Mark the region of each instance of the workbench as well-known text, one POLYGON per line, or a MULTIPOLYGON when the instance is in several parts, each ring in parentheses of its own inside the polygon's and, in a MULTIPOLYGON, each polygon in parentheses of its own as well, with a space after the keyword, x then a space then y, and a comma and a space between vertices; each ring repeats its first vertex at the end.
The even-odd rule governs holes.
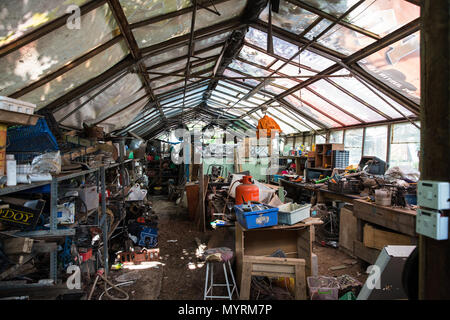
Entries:
POLYGON ((251 229, 247 229, 242 226, 236 221, 235 243, 237 279, 237 283, 241 283, 243 260, 243 256, 269 256, 279 249, 283 251, 288 258, 300 258, 305 259, 305 266, 306 276, 310 276, 312 272, 312 244, 314 240, 314 226, 323 223, 320 219, 314 218, 308 218, 294 225, 278 225, 270 227, 251 229))
POLYGON ((416 211, 411 209, 377 205, 377 204, 362 200, 354 200, 353 205, 353 213, 357 220, 356 239, 354 242, 354 255, 362 260, 372 264, 375 262, 381 250, 365 247, 363 242, 364 238, 363 230, 366 223, 369 223, 378 226, 383 227, 398 233, 409 236, 412 244, 417 243, 417 239, 418 237, 415 231, 416 215, 416 211))
POLYGON ((335 201, 339 201, 347 203, 354 204, 355 199, 356 200, 360 200, 365 198, 367 197, 362 197, 357 194, 347 194, 339 193, 332 191, 328 190, 327 187, 322 187, 318 189, 316 189, 317 197, 317 203, 323 203, 327 200, 335 201))

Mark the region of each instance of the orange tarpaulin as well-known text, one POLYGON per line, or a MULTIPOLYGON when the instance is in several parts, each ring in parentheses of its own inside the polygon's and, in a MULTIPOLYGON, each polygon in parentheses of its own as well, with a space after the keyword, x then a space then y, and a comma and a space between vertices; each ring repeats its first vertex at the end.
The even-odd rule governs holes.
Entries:
POLYGON ((283 131, 281 129, 274 119, 266 115, 258 121, 257 129, 257 138, 259 138, 260 129, 261 130, 266 130, 266 136, 271 138, 271 134, 272 130, 277 131, 280 133, 283 131))

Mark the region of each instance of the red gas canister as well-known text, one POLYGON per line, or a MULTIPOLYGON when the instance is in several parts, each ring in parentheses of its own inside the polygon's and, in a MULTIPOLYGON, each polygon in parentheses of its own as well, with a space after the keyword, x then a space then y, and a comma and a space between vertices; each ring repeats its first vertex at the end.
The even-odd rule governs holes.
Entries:
POLYGON ((259 201, 259 189, 256 185, 251 182, 251 176, 243 176, 243 178, 238 182, 242 183, 236 187, 236 192, 235 203, 238 205, 243 204, 244 200, 245 202, 252 201, 259 201))

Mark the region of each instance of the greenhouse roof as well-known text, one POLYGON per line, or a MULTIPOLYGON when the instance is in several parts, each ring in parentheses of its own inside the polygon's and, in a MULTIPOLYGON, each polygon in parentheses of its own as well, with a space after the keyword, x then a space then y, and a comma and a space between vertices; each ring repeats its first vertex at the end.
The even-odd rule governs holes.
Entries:
POLYGON ((265 114, 274 118, 285 134, 339 128, 401 120, 413 120, 418 117, 420 100, 420 38, 419 25, 420 9, 418 0, 339 0, 331 1, 309 0, 165 0, 100 0, 94 1, 82 0, 12 1, 0 0, 0 95, 35 103, 39 112, 51 112, 60 125, 68 128, 81 129, 83 124, 103 126, 108 133, 125 134, 130 131, 145 138, 150 138, 181 124, 212 123, 237 132, 255 128, 259 119, 265 114))

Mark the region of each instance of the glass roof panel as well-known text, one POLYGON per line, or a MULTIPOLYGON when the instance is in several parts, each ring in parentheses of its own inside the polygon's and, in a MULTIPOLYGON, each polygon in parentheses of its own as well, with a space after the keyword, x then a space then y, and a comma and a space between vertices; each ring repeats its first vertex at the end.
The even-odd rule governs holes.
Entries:
POLYGON ((268 112, 269 112, 278 118, 283 120, 288 123, 292 126, 298 130, 295 130, 292 128, 288 126, 281 121, 276 120, 285 134, 294 133, 300 131, 302 132, 310 130, 302 124, 297 120, 295 120, 295 117, 291 116, 291 118, 288 117, 284 114, 279 111, 279 108, 272 107, 268 107, 268 112))
POLYGON ((158 43, 163 42, 176 37, 184 35, 190 32, 190 28, 192 13, 187 13, 182 15, 171 18, 148 25, 133 29, 132 31, 137 42, 140 48, 147 47, 158 43))
MULTIPOLYGON (((67 63, 80 56, 88 52, 92 49, 112 39, 116 35, 115 30, 117 26, 107 5, 106 4, 82 16, 79 30, 70 29, 64 26, 14 51, 0 59, 0 95, 9 95, 20 89, 60 68, 67 63), (95 34, 90 30, 96 30, 95 34)), ((2 11, 0 7, 0 17, 2 11)))
POLYGON ((377 40, 369 37, 340 25, 336 25, 327 32, 316 41, 326 47, 346 55, 349 55, 371 44, 377 40))
POLYGON ((249 27, 248 31, 245 36, 245 41, 246 41, 265 50, 266 50, 267 46, 267 33, 264 32, 259 30, 252 27, 249 27))
POLYGON ((132 0, 120 0, 120 3, 123 9, 129 23, 133 23, 154 17, 173 12, 191 6, 191 0, 174 0, 154 1, 132 0))
POLYGON ((202 53, 194 53, 194 55, 196 56, 194 57, 191 57, 191 60, 195 61, 195 57, 206 58, 212 57, 220 54, 223 48, 221 45, 220 47, 213 49, 207 51, 202 53))
MULTIPOLYGON (((316 74, 316 73, 296 66, 291 64, 288 64, 279 70, 279 72, 289 76, 311 76, 316 74)), ((307 79, 305 78, 298 78, 298 79, 303 81, 307 79)))
POLYGON ((358 62, 358 64, 370 74, 393 89, 397 91, 418 104, 420 104, 420 31, 415 33, 387 47, 386 47, 358 62))
MULTIPOLYGON (((298 34, 302 33, 306 28, 318 18, 318 15, 314 14, 295 5, 285 0, 281 0, 279 6, 279 13, 277 13, 272 11, 272 24, 288 31, 298 34)), ((268 5, 264 10, 259 17, 262 21, 268 22, 269 10, 268 5)))
POLYGON ((217 61, 213 61, 205 64, 202 64, 198 66, 194 66, 190 69, 190 73, 193 74, 200 72, 204 70, 209 69, 215 66, 216 62, 217 61))
POLYGON ((335 0, 331 1, 315 0, 301 0, 304 2, 314 7, 332 15, 336 17, 339 17, 359 1, 360 0, 335 0))
POLYGON ((311 92, 311 91, 302 88, 301 93, 301 99, 306 102, 330 115, 330 116, 347 125, 353 125, 360 124, 360 122, 351 116, 340 110, 311 92))
POLYGON ((305 104, 301 104, 299 100, 295 97, 291 95, 289 95, 282 99, 284 99, 290 103, 293 106, 317 121, 321 123, 322 123, 328 127, 340 127, 341 125, 323 114, 305 104))
POLYGON ((226 82, 222 80, 219 80, 218 84, 224 86, 226 86, 230 88, 240 92, 247 94, 250 90, 243 88, 237 85, 233 84, 229 82, 226 82))
MULTIPOLYGON (((346 78, 338 77, 340 78, 334 77, 336 78, 330 78, 329 80, 341 86, 345 89, 351 92, 357 92, 358 96, 362 99, 376 108, 387 115, 393 118, 399 118, 404 117, 389 105, 369 89, 362 83, 357 79, 353 77, 344 77, 346 78)), ((410 111, 392 100, 388 98, 389 103, 393 104, 395 108, 399 109, 404 115, 413 115, 410 111)), ((349 73, 344 69, 340 71, 335 73, 337 75, 349 73)), ((372 87, 369 87, 373 90, 379 93, 380 92, 372 87)), ((388 97, 384 97, 385 99, 388 97)))
POLYGON ((248 61, 258 64, 262 66, 267 66, 272 63, 276 59, 260 51, 244 45, 239 54, 239 58, 240 57, 248 61))
POLYGON ((238 60, 234 60, 228 67, 242 72, 248 75, 253 76, 267 76, 271 73, 266 70, 259 68, 244 62, 238 60))
POLYGON ((37 104, 38 109, 48 104, 64 94, 93 78, 101 74, 121 60, 128 54, 125 43, 123 41, 114 45, 108 49, 90 59, 60 76, 40 87, 20 97, 21 100, 37 104))
POLYGON ((208 10, 204 9, 199 9, 197 12, 195 22, 195 30, 203 28, 237 17, 241 15, 246 5, 247 1, 239 0, 231 0, 214 5, 215 7, 220 14, 220 16, 208 10))
POLYGON ((116 105, 122 104, 126 101, 130 102, 133 100, 125 100, 134 95, 137 91, 143 87, 142 82, 137 74, 129 73, 124 76, 118 76, 105 84, 91 91, 62 108, 52 113, 57 121, 61 121, 61 119, 80 106, 85 103, 82 107, 76 111, 70 116, 65 119, 61 124, 77 128, 82 128, 82 123, 85 121, 95 120, 103 110, 112 108, 116 105), (103 91, 99 93, 102 89, 103 91))
MULTIPOLYGON (((234 81, 241 82, 248 84, 252 86, 256 86, 261 82, 255 79, 233 79, 234 81)), ((225 69, 225 70, 223 73, 224 76, 229 77, 242 77, 242 75, 233 71, 229 69, 225 69)))
POLYGON ((348 111, 353 114, 357 115, 361 119, 367 122, 371 122, 385 120, 385 118, 379 114, 370 109, 363 104, 357 101, 325 80, 321 79, 307 87, 310 88, 321 95, 329 99, 334 103, 348 111))
POLYGON ((311 40, 316 37, 321 33, 332 23, 330 20, 326 19, 322 19, 319 23, 312 28, 305 36, 307 39, 311 40))
POLYGON ((16 1, 2 1, 0 11, 0 46, 2 46, 13 41, 45 24, 50 22, 66 14, 69 6, 74 4, 78 6, 85 4, 89 0, 57 0, 35 1, 16 1))
MULTIPOLYGON (((160 67, 149 70, 151 71, 163 73, 169 73, 182 69, 186 67, 187 59, 188 58, 168 64, 164 65, 160 67)), ((156 75, 152 76, 154 77, 158 76, 156 75)))
MULTIPOLYGON (((174 90, 178 88, 184 87, 184 81, 181 81, 181 82, 166 86, 162 87, 158 89, 153 90, 154 94, 159 95, 163 93, 166 93, 174 90)), ((181 78, 177 77, 178 80, 181 78)))
POLYGON ((407 1, 377 0, 378 1, 366 0, 363 4, 359 6, 348 15, 344 20, 371 32, 383 37, 420 16, 420 6, 411 3, 407 1))
POLYGON ((232 33, 229 31, 217 35, 212 37, 209 37, 205 39, 199 40, 195 42, 195 51, 210 47, 218 43, 222 43, 226 41, 232 33))
POLYGON ((147 58, 144 61, 145 65, 148 67, 170 60, 180 57, 185 56, 188 54, 188 46, 184 46, 176 48, 175 48, 163 53, 155 55, 151 55, 147 58))

